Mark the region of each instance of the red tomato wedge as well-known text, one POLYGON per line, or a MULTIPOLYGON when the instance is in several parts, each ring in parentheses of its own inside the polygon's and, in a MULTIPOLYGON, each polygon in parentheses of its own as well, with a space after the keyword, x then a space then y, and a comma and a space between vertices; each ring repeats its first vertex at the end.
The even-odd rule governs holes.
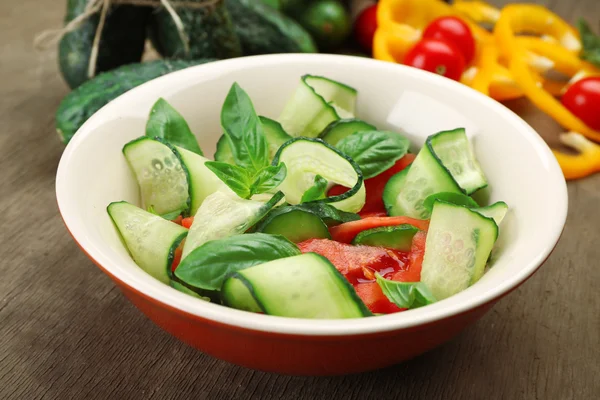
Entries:
POLYGON ((182 223, 182 219, 184 218, 180 215, 179 215, 174 219, 171 221, 175 223, 179 225, 183 224, 182 223))
POLYGON ((411 247, 409 265, 407 269, 397 271, 392 277, 391 279, 395 281, 406 282, 419 282, 421 279, 421 272, 427 233, 424 231, 418 231, 413 238, 411 247))
POLYGON ((181 225, 184 227, 188 229, 190 229, 192 224, 194 220, 194 217, 188 217, 183 219, 182 218, 181 225))
POLYGON ((358 295, 372 313, 381 313, 386 314, 398 312, 406 310, 398 307, 394 304, 390 302, 388 298, 383 293, 379 285, 375 282, 371 282, 367 283, 356 284, 355 289, 358 295))
POLYGON ((171 267, 172 272, 174 272, 180 263, 181 262, 183 247, 183 242, 184 244, 183 240, 182 242, 176 249, 174 253, 174 256, 173 261, 171 267))
MULTIPOLYGON (((409 153, 395 163, 392 167, 376 176, 365 180, 366 199, 365 204, 361 210, 361 213, 380 212, 385 213, 385 209, 382 198, 385 185, 392 176, 406 168, 415 159, 416 155, 411 153, 409 153)), ((336 185, 329 190, 327 195, 330 196, 339 195, 344 193, 349 189, 343 186, 336 185)))
POLYGON ((358 213, 361 218, 362 219, 376 217, 387 217, 387 213, 385 212, 380 211, 376 212, 362 212, 362 211, 358 213))
POLYGON ((396 217, 371 217, 345 223, 329 228, 329 230, 333 240, 343 243, 351 243, 358 233, 370 229, 379 227, 400 225, 405 224, 409 224, 418 228, 418 229, 426 231, 429 225, 429 220, 423 220, 402 216, 398 216, 396 217))

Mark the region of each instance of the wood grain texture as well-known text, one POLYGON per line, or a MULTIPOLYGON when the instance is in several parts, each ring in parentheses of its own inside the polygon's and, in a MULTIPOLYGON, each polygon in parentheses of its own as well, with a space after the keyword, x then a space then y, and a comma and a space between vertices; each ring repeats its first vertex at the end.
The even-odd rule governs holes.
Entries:
MULTIPOLYGON (((54 51, 38 54, 32 50, 31 39, 39 29, 57 26, 65 11, 48 0, 1 1, 0 6, 0 47, 3 57, 0 63, 0 150, 0 215, 0 399, 379 399, 390 398, 433 399, 600 399, 600 298, 598 294, 600 249, 598 231, 600 224, 600 175, 569 184, 570 210, 563 238, 545 266, 519 289, 499 303, 486 317, 448 344, 411 361, 377 372, 337 378, 302 378, 273 375, 240 368, 201 354, 172 338, 151 323, 124 298, 109 279, 82 254, 67 233, 58 214, 54 194, 54 174, 63 147, 55 136, 53 114, 67 89, 57 73, 54 51)), ((535 2, 550 5, 569 20, 584 14, 594 25, 600 18, 599 0, 551 0, 535 2)), ((529 107, 512 103, 550 142, 559 130, 529 107)))

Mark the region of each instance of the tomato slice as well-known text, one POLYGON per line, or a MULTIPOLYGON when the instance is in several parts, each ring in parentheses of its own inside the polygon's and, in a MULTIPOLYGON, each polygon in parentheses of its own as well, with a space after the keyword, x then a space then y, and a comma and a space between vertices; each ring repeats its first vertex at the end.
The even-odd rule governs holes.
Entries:
POLYGON ((392 275, 391 279, 395 281, 406 282, 419 282, 421 279, 421 274, 423 258, 425 250, 426 237, 427 233, 424 231, 420 231, 415 234, 412 241, 410 254, 409 265, 407 269, 399 270, 392 275))
POLYGON ((329 228, 329 230, 333 240, 343 243, 351 243, 358 233, 370 229, 379 227, 400 225, 405 224, 409 224, 418 228, 418 229, 426 231, 429 225, 429 220, 423 220, 402 216, 398 216, 396 217, 371 217, 345 223, 329 228))
POLYGON ((175 223, 179 225, 183 224, 182 223, 182 219, 184 218, 180 215, 179 215, 174 219, 171 221, 175 223))
POLYGON ((387 217, 387 213, 383 211, 369 212, 364 212, 362 211, 358 213, 361 218, 362 219, 376 217, 387 217))
POLYGON ((356 284, 355 289, 358 295, 372 313, 382 313, 386 314, 398 312, 406 310, 398 307, 394 304, 390 302, 388 298, 383 293, 379 285, 375 282, 370 282, 366 283, 356 284))
POLYGON ((183 218, 181 222, 181 225, 186 228, 189 229, 190 229, 192 224, 194 220, 194 219, 193 215, 192 217, 183 218))
MULTIPOLYGON (((391 177, 404 169, 413 162, 417 155, 410 153, 408 153, 394 164, 392 167, 376 176, 365 180, 366 199, 365 204, 361 210, 361 213, 385 213, 385 209, 382 198, 384 189, 386 184, 391 177)), ((336 185, 329 190, 327 195, 332 196, 339 195, 344 193, 349 189, 343 186, 336 185)))
POLYGON ((183 242, 184 244, 183 240, 182 242, 176 249, 174 253, 174 256, 173 261, 171 267, 172 272, 174 272, 180 263, 181 262, 183 247, 183 242))

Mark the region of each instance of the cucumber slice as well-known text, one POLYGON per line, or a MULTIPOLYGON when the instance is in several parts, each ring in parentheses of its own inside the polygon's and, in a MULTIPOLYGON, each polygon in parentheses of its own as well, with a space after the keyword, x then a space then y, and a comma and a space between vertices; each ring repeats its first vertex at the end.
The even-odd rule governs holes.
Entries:
POLYGON ((199 294, 187 287, 176 281, 172 280, 169 282, 170 286, 177 290, 181 292, 206 301, 210 302, 212 300, 208 297, 206 297, 199 294))
POLYGON ((408 252, 411 248, 413 236, 419 231, 419 229, 409 224, 401 224, 403 225, 374 228, 359 233, 351 243, 357 245, 364 245, 382 247, 408 252))
POLYGON ((351 159, 330 145, 319 139, 301 138, 295 138, 282 145, 273 161, 273 166, 283 161, 287 168, 287 176, 278 188, 285 194, 287 202, 291 204, 300 204, 303 195, 313 184, 315 175, 319 174, 329 182, 333 182, 351 188, 346 192, 338 196, 333 196, 320 200, 329 204, 340 210, 350 212, 358 212, 365 204, 365 189, 362 174, 357 164, 351 159))
POLYGON ((233 194, 218 191, 207 197, 198 210, 194 217, 194 221, 190 229, 189 234, 183 249, 182 260, 193 250, 208 241, 244 233, 263 217, 267 214, 267 212, 279 202, 284 195, 280 192, 276 194, 266 203, 258 201, 242 199, 233 194))
POLYGON ((390 215, 400 215, 401 211, 395 208, 396 200, 405 184, 406 178, 410 168, 410 164, 406 168, 392 176, 385 185, 384 190, 382 194, 382 198, 386 211, 390 215))
POLYGON ((147 209, 151 207, 156 213, 162 215, 181 212, 186 215, 189 211, 190 201, 187 170, 185 169, 170 145, 159 140, 146 137, 141 137, 126 144, 123 148, 124 155, 138 182, 140 188, 143 206, 147 209))
POLYGON ((356 90, 341 83, 323 77, 306 75, 301 78, 299 86, 285 106, 279 118, 281 124, 286 132, 293 136, 316 137, 333 121, 343 118, 349 118, 353 116, 356 102, 356 90))
POLYGON ((262 311, 267 314, 286 317, 320 319, 358 318, 372 315, 349 283, 326 258, 314 253, 307 253, 300 255, 272 261, 236 272, 224 283, 222 291, 224 303, 233 308, 252 311, 262 311))
MULTIPOLYGON (((293 138, 286 133, 278 122, 266 117, 259 116, 268 143, 270 159, 272 160, 281 145, 291 139, 293 138)), ((217 143, 217 148, 214 156, 215 160, 232 164, 236 164, 231 148, 226 136, 223 134, 217 143)))
POLYGON ((421 281, 425 283, 438 300, 446 298, 460 292, 479 280, 483 274, 485 266, 498 235, 498 228, 493 219, 485 217, 480 214, 465 207, 443 202, 438 200, 434 204, 431 220, 427 236, 421 275, 421 281))
POLYGON ((508 210, 508 206, 504 201, 500 201, 493 204, 484 207, 474 208, 472 210, 477 212, 485 217, 491 218, 495 221, 497 225, 500 225, 506 214, 508 210))
POLYGON ((459 128, 449 131, 443 131, 429 137, 427 140, 428 145, 432 148, 433 152, 443 165, 450 173, 459 186, 464 190, 466 194, 471 194, 478 190, 487 186, 487 180, 476 158, 472 147, 463 128, 459 128))
POLYGON ((391 206, 388 211, 389 215, 396 216, 404 215, 415 218, 428 219, 431 213, 424 207, 423 203, 426 198, 434 193, 445 192, 462 193, 460 188, 449 173, 443 166, 435 155, 428 141, 425 146, 421 149, 408 171, 403 185, 395 200, 389 203, 391 206))
POLYGON ((436 200, 439 200, 453 204, 467 207, 471 209, 480 207, 471 197, 461 193, 447 192, 441 192, 430 195, 426 198, 423 203, 424 207, 431 212, 434 204, 436 200))
POLYGON ((190 215, 194 215, 206 198, 213 193, 220 191, 227 193, 233 194, 233 191, 209 169, 204 165, 209 159, 190 151, 176 146, 173 150, 188 173, 188 185, 190 200, 190 215))
POLYGON ((356 132, 376 130, 376 127, 364 121, 354 118, 349 119, 342 119, 331 122, 323 131, 319 136, 321 138, 326 142, 334 146, 342 139, 356 132))
POLYGON ((171 268, 175 251, 182 241, 188 234, 188 230, 181 226, 126 202, 122 201, 109 204, 107 211, 125 244, 132 258, 140 268, 161 282, 168 284, 170 280, 171 268))
POLYGON ((296 205, 280 207, 271 210, 264 219, 255 226, 254 231, 275 234, 279 234, 296 243, 312 238, 331 238, 330 234, 327 227, 360 219, 358 214, 342 212, 331 206, 325 203, 317 202, 296 205))

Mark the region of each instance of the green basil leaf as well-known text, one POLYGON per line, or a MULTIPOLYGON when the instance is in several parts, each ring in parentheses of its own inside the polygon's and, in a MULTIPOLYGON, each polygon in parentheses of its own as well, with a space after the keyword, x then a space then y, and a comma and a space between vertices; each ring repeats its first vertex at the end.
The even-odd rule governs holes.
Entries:
POLYGON ((436 299, 425 284, 421 282, 400 282, 384 279, 380 274, 376 273, 376 280, 385 296, 393 303, 400 308, 416 308, 428 305, 436 302, 436 299))
POLYGON ((297 246, 280 235, 272 235, 261 233, 248 233, 229 237, 222 239, 207 242, 194 250, 184 258, 175 271, 175 276, 190 286, 206 290, 220 290, 223 283, 230 274, 237 271, 274 260, 301 254, 297 246))
POLYGON ((396 161, 403 157, 407 152, 410 145, 409 140, 397 133, 386 131, 362 131, 349 135, 338 142, 336 146, 339 150, 349 156, 358 164, 361 169, 365 179, 371 178, 392 167, 396 161))
POLYGON ((252 194, 258 194, 267 192, 278 187, 285 178, 287 174, 287 170, 284 163, 279 163, 278 165, 265 167, 261 170, 254 176, 252 185, 251 186, 251 190, 252 194))
POLYGON ((176 110, 163 98, 159 98, 153 106, 150 113, 146 126, 146 136, 154 138, 155 137, 161 138, 173 145, 184 148, 200 155, 204 154, 199 146, 196 138, 191 131, 183 116, 176 110))
POLYGON ((251 174, 257 172, 269 165, 269 159, 268 144, 264 132, 263 127, 246 92, 235 82, 231 88, 224 102, 221 113, 221 124, 225 132, 235 160, 237 165, 249 169, 251 174))
POLYGON ((314 183, 311 187, 306 190, 301 199, 302 203, 314 201, 323 199, 326 197, 327 185, 328 181, 321 176, 317 174, 314 179, 314 183))
POLYGON ((241 167, 236 165, 232 165, 224 162, 212 161, 207 161, 205 164, 209 169, 241 198, 248 199, 252 195, 251 190, 251 181, 247 169, 241 167))
POLYGON ((591 29, 588 23, 582 18, 580 18, 577 23, 577 27, 581 36, 582 48, 583 46, 580 56, 582 59, 587 61, 593 64, 598 67, 600 67, 600 36, 596 35, 591 29))

